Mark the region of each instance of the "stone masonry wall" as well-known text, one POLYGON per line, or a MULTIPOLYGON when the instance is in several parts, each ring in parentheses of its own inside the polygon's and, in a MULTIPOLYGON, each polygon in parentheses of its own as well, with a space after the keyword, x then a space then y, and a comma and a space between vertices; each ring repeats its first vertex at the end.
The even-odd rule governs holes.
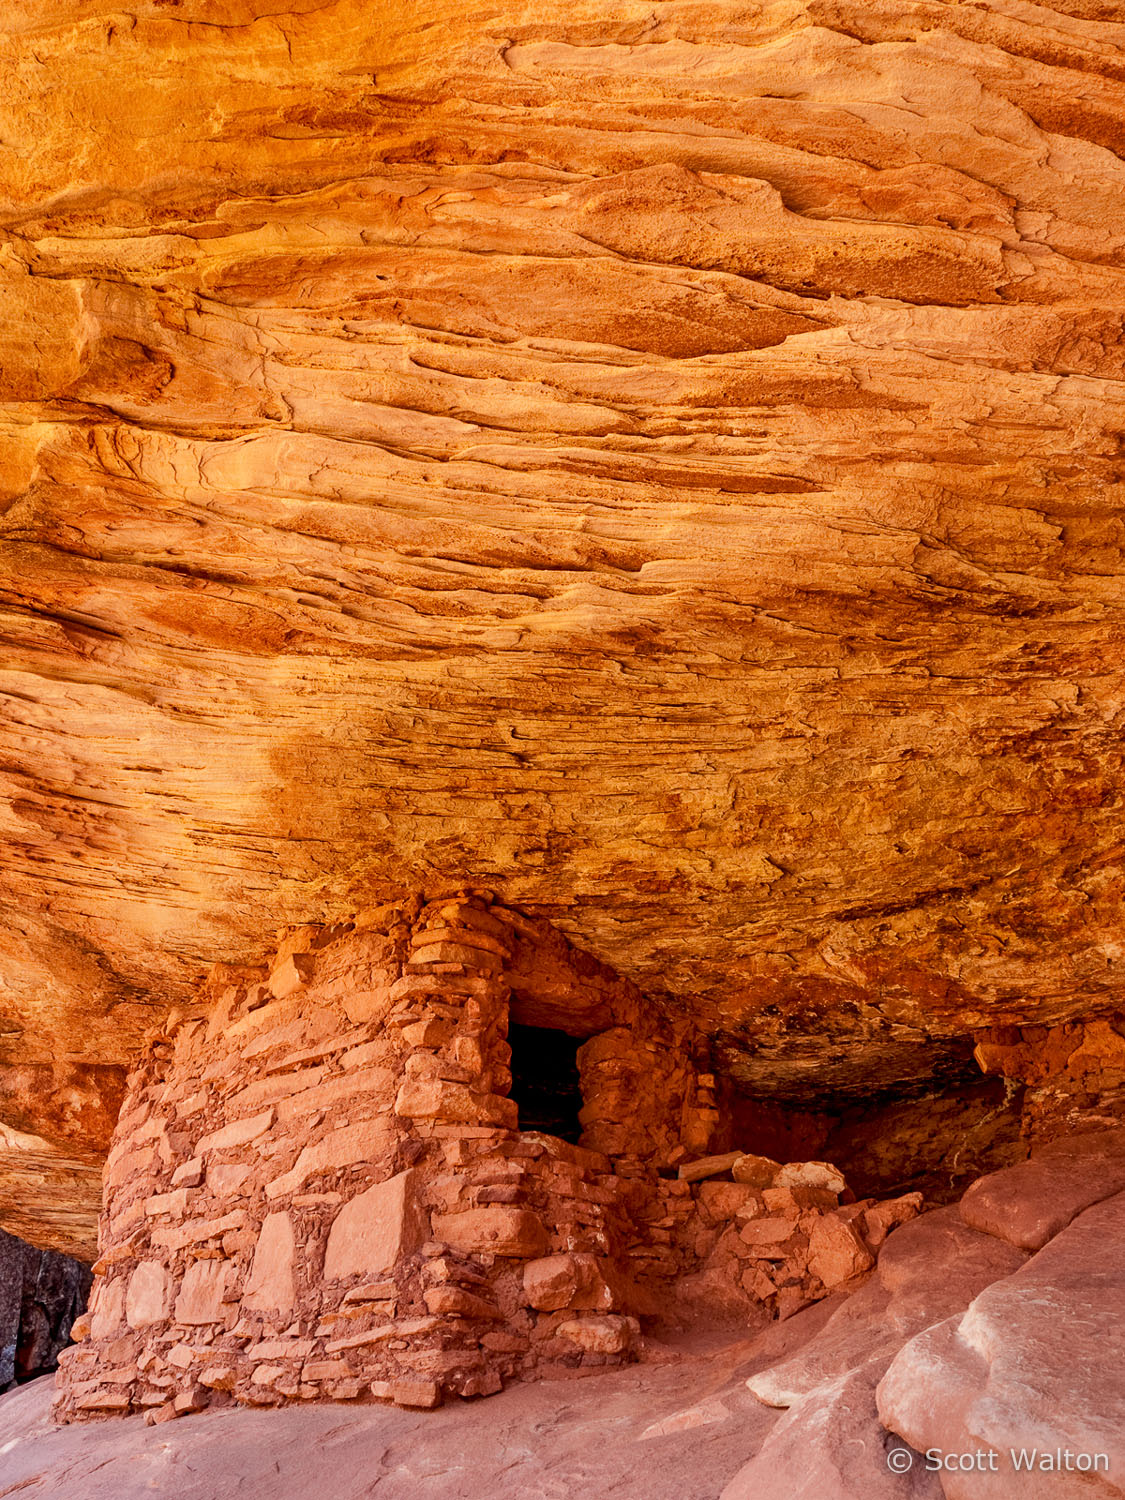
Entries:
POLYGON ((536 926, 471 894, 457 901, 390 908, 340 928, 304 928, 288 934, 270 971, 215 971, 208 1019, 175 1019, 152 1043, 133 1075, 107 1167, 96 1287, 80 1345, 66 1352, 58 1409, 63 1418, 139 1408, 185 1411, 222 1398, 266 1405, 297 1397, 347 1397, 370 1391, 407 1404, 434 1405, 444 1391, 479 1395, 532 1368, 627 1359, 636 1327, 625 1315, 644 1206, 660 1167, 683 1152, 682 1137, 705 1138, 710 1095, 698 1085, 677 1034, 629 986, 618 999, 617 1023, 581 1049, 589 1136, 621 1150, 620 1173, 604 1152, 518 1132, 506 1039, 510 990, 502 972, 520 922, 526 947, 536 926))
POLYGON ((699 1068, 699 1040, 589 955, 577 954, 553 928, 500 906, 486 893, 465 891, 444 902, 405 901, 335 927, 308 926, 286 933, 269 968, 213 971, 199 1016, 172 1016, 133 1071, 106 1169, 94 1297, 59 1365, 57 1413, 63 1421, 144 1409, 155 1420, 233 1401, 265 1407, 296 1399, 383 1399, 414 1407, 493 1392, 513 1377, 600 1367, 634 1358, 642 1315, 674 1317, 681 1289, 725 1311, 789 1311, 870 1268, 863 1211, 838 1206, 843 1180, 774 1179, 791 1169, 737 1153, 699 1163, 718 1122, 713 1077, 699 1068), (518 1129, 507 1034, 510 1017, 580 1035, 581 1145, 518 1129))

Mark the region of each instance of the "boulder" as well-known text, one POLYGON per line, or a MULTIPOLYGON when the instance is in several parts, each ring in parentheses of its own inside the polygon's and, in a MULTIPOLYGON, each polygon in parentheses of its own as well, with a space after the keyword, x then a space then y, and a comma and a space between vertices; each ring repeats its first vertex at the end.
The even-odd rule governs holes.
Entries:
POLYGON ((837 1195, 843 1192, 846 1186, 843 1174, 832 1164, 818 1161, 792 1162, 779 1167, 771 1185, 779 1187, 820 1189, 837 1195))
POLYGON ((735 1161, 731 1168, 731 1173, 736 1183, 743 1184, 752 1188, 766 1188, 773 1185, 781 1169, 780 1164, 767 1157, 751 1154, 744 1154, 735 1161))
POLYGON ((959 1207, 964 1221, 973 1228, 992 1234, 1026 1250, 1039 1250, 1086 1208, 1125 1190, 1125 1128, 1058 1139, 1039 1149, 1031 1159, 980 1178, 965 1192, 959 1207))

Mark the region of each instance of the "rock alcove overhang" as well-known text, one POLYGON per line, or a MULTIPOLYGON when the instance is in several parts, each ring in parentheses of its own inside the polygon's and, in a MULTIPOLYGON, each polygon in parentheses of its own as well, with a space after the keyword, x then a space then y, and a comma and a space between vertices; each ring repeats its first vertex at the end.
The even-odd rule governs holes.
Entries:
POLYGON ((787 13, 643 7, 438 7, 439 52, 399 6, 142 5, 127 26, 104 0, 62 0, 3 18, 3 336, 0 340, 0 473, 4 508, 0 1076, 4 1121, 48 1154, 67 1160, 68 1183, 96 1172, 126 1067, 149 1023, 185 999, 211 961, 260 958, 276 925, 342 915, 406 885, 481 879, 697 1022, 745 1089, 786 1099, 892 1089, 947 1067, 977 1028, 1113 1010, 1120 998, 1122 207, 1120 22, 1061 9, 811 0, 787 13))

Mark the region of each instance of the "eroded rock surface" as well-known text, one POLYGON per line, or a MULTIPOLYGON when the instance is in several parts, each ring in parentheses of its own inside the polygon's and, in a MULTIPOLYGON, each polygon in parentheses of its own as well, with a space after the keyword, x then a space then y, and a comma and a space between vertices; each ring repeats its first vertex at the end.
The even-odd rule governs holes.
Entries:
POLYGON ((1113 1131, 1096 1132, 1071 1140, 1063 1137, 1041 1148, 1031 1159, 981 1178, 967 1190, 960 1203, 960 1215, 967 1225, 1029 1251, 1039 1250, 1084 1209, 1125 1189, 1125 1128, 1113 1131))
POLYGON ((581 1380, 519 1386, 490 1399, 487 1410, 470 1401, 427 1412, 348 1404, 292 1407, 282 1411, 225 1410, 158 1427, 146 1427, 139 1417, 97 1426, 55 1428, 49 1420, 50 1383, 39 1381, 0 1399, 0 1498, 50 1500, 69 1494, 85 1500, 148 1500, 155 1492, 189 1500, 301 1500, 324 1493, 337 1500, 462 1500, 616 1495, 625 1500, 710 1500, 757 1446, 776 1417, 752 1399, 741 1380, 752 1351, 744 1341, 722 1348, 705 1348, 581 1380))
MULTIPOLYGON (((1125 247, 1123 23, 1107 5, 796 0, 792 6, 511 1, 412 8, 360 0, 141 0, 8 0, 0 10, 3 333, 0 342, 0 471, 4 507, 2 1062, 9 1067, 120 1065, 211 961, 258 958, 279 922, 338 916, 398 885, 471 877, 541 911, 672 1007, 690 1008, 744 1083, 793 1098, 926 1079, 966 1057, 973 1027, 1084 1016, 1111 1002, 1120 944, 1122 259, 1125 247)), ((105 1081, 88 1072, 74 1086, 93 1110, 105 1081)), ((32 1093, 26 1130, 54 1139, 32 1093)))
POLYGON ((964 1315, 940 1322, 905 1345, 877 1388, 878 1411, 884 1424, 919 1448, 958 1454, 982 1449, 997 1455, 996 1464, 942 1475, 943 1492, 951 1500, 1004 1500, 1020 1491, 1067 1500, 1121 1495, 1125 1489, 1125 1279, 1120 1252, 1125 1234, 1125 1193, 1087 1208, 1017 1272, 981 1292, 964 1315))
POLYGON ((869 1495, 896 1500, 1004 1500, 1014 1494, 1073 1497, 1121 1494, 1125 1288, 1120 1259, 1125 1195, 1112 1189, 1110 1169, 1125 1132, 1051 1143, 1030 1161, 985 1178, 957 1206, 937 1210, 897 1230, 882 1250, 872 1279, 838 1307, 797 1353, 752 1375, 747 1385, 763 1402, 789 1407, 756 1454, 723 1491, 723 1500, 854 1500, 869 1495), (1047 1223, 1043 1205, 1065 1183, 1070 1188, 1064 1215, 1047 1223), (988 1232, 971 1227, 978 1203, 995 1204, 988 1232))
POLYGON ((723 1500, 841 1500, 864 1496, 922 1500, 942 1494, 936 1479, 911 1464, 904 1479, 888 1466, 888 1454, 896 1441, 879 1420, 875 1398, 876 1385, 905 1341, 954 1309, 964 1309, 982 1288, 1021 1265, 1025 1256, 1015 1248, 966 1227, 953 1207, 928 1214, 896 1230, 881 1250, 874 1276, 839 1307, 812 1340, 793 1356, 750 1378, 748 1386, 766 1404, 791 1408, 771 1432, 757 1455, 724 1491, 723 1500))

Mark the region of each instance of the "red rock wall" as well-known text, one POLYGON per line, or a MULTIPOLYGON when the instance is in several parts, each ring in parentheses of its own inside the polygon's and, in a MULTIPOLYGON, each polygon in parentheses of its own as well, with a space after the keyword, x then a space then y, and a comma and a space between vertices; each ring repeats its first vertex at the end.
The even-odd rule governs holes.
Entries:
POLYGON ((421 908, 405 906, 338 929, 303 928, 288 934, 270 971, 216 971, 209 1018, 177 1021, 154 1040, 132 1076, 107 1167, 98 1277, 82 1344, 68 1352, 60 1379, 59 1413, 65 1418, 144 1407, 188 1411, 220 1398, 266 1405, 297 1397, 350 1397, 368 1391, 408 1404, 434 1405, 445 1390, 471 1395, 497 1389, 508 1376, 553 1364, 596 1364, 628 1357, 636 1325, 625 1316, 635 1279, 673 1275, 678 1266, 650 1210, 658 1171, 708 1139, 714 1097, 695 1075, 683 1036, 629 986, 620 986, 613 1023, 580 1049, 587 1139, 617 1156, 518 1131, 506 1039, 510 992, 503 970, 521 923, 525 950, 536 926, 478 897, 421 908))
POLYGON ((1022 1103, 1022 1132, 1032 1142, 1046 1141, 1063 1134, 1111 1128, 1125 1120, 1125 1015, 1118 1014, 1054 1026, 997 1027, 981 1034, 974 1054, 983 1072, 1001 1075, 1015 1085, 1026 1085, 1022 1103))

